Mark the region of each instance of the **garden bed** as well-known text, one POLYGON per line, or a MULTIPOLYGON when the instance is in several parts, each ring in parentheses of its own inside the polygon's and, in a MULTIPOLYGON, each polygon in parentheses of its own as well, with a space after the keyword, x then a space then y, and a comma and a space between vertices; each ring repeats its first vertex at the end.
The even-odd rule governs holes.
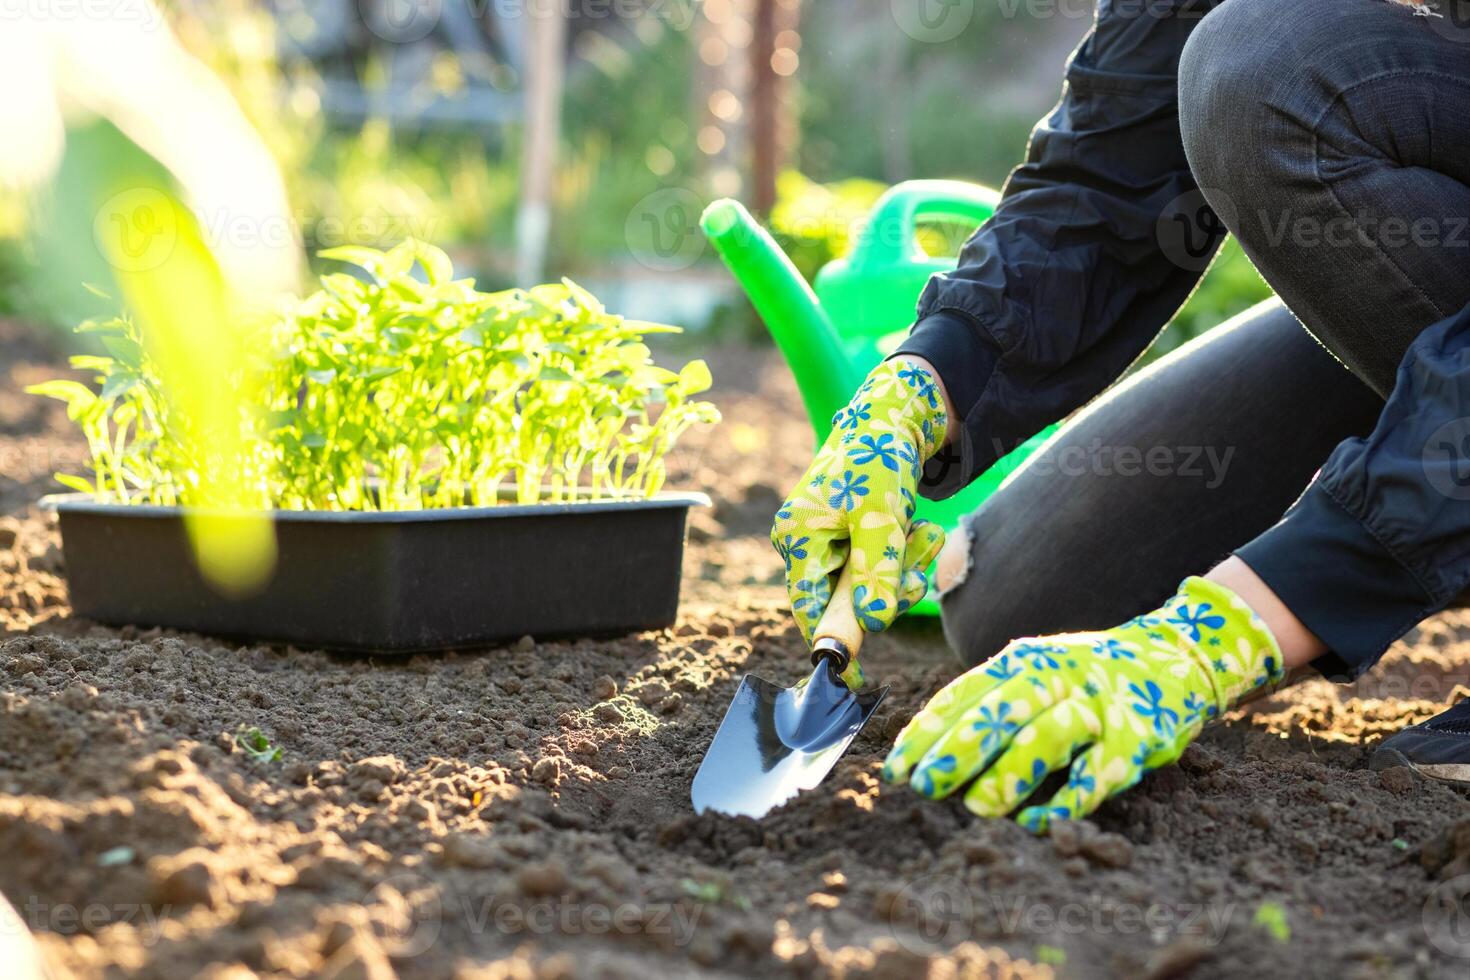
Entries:
POLYGON ((811 440, 793 388, 772 356, 731 349, 711 356, 725 425, 689 434, 670 460, 670 485, 708 491, 716 507, 693 514, 681 616, 674 628, 610 641, 541 642, 529 636, 498 650, 384 659, 229 643, 200 636, 97 626, 70 618, 55 532, 28 502, 46 491, 56 457, 76 452, 62 409, 18 394, 20 386, 58 373, 0 323, 0 514, 0 731, 0 889, 37 928, 45 954, 76 977, 443 976, 916 975, 1061 976, 1462 976, 1466 964, 1425 938, 1423 911, 1457 845, 1436 843, 1470 812, 1465 794, 1397 772, 1367 772, 1364 742, 1435 712, 1470 675, 1470 616, 1454 612, 1428 623, 1353 688, 1307 683, 1206 734, 1178 766, 1155 774, 1076 831, 1048 840, 877 784, 877 767, 891 735, 955 669, 932 624, 910 623, 865 648, 868 673, 894 690, 827 785, 760 822, 688 813, 689 781, 743 671, 792 681, 806 672, 806 650, 781 605, 780 564, 764 537, 771 512, 806 462, 811 440))

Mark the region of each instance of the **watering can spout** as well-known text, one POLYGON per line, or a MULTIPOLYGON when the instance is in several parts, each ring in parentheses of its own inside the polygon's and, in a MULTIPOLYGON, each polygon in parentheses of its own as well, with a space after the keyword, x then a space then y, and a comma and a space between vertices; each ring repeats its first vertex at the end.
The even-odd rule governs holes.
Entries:
POLYGON ((846 351, 835 328, 804 278, 779 246, 739 202, 723 198, 710 204, 701 217, 701 227, 756 309, 796 375, 808 414, 819 431, 824 433, 829 419, 844 405, 861 382, 865 372, 846 351))

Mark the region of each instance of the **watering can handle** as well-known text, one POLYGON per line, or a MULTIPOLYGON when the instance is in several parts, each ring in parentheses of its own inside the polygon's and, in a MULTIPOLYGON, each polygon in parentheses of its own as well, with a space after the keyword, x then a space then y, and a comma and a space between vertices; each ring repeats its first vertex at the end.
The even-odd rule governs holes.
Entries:
POLYGON ((864 639, 864 632, 856 617, 852 601, 853 583, 853 566, 850 560, 844 566, 825 610, 815 630, 812 659, 814 665, 824 658, 829 660, 840 675, 857 655, 864 639))
POLYGON ((1000 196, 998 192, 982 186, 962 181, 938 180, 915 180, 901 183, 889 189, 876 204, 849 257, 849 264, 853 269, 872 268, 886 269, 924 259, 916 238, 919 221, 926 219, 946 218, 974 222, 976 227, 992 216, 1000 196))

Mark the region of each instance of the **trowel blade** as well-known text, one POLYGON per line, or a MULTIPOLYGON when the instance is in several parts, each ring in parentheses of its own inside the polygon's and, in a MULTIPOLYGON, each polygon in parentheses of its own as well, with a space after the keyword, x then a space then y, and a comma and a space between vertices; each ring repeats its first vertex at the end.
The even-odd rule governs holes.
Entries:
POLYGON ((760 817, 804 790, 814 788, 828 773, 886 695, 888 687, 858 694, 850 691, 824 659, 808 678, 793 688, 783 688, 753 674, 745 675, 694 779, 691 794, 695 812, 713 810, 726 814, 760 817))

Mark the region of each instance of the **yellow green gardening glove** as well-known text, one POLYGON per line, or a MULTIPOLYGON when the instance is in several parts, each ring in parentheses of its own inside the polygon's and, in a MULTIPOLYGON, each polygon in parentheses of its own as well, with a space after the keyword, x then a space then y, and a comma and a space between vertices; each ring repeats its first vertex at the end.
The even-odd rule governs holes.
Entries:
POLYGON ((1069 781, 1049 801, 1022 809, 1017 822, 1040 833, 1053 821, 1085 817, 1111 796, 1137 783, 1146 771, 1174 762, 1204 725, 1255 688, 1280 681, 1284 674, 1279 648, 1265 625, 1230 589, 1192 576, 1162 608, 1107 631, 1022 639, 1012 642, 996 657, 952 681, 903 729, 884 764, 884 777, 891 782, 905 779, 924 797, 943 798, 970 782, 964 805, 979 816, 1003 817, 1027 798, 1048 774, 1070 764, 1069 781))
MULTIPOLYGON (((853 606, 864 631, 879 632, 927 592, 926 569, 944 544, 943 530, 928 521, 913 521, 921 465, 944 441, 947 420, 936 381, 930 371, 908 362, 885 361, 872 371, 847 406, 834 415, 832 431, 802 479, 778 511, 770 538, 786 564, 786 581, 793 614, 809 642, 829 600, 834 575, 849 561, 853 564, 853 606)), ((856 688, 862 681, 855 659, 843 679, 856 688)))

